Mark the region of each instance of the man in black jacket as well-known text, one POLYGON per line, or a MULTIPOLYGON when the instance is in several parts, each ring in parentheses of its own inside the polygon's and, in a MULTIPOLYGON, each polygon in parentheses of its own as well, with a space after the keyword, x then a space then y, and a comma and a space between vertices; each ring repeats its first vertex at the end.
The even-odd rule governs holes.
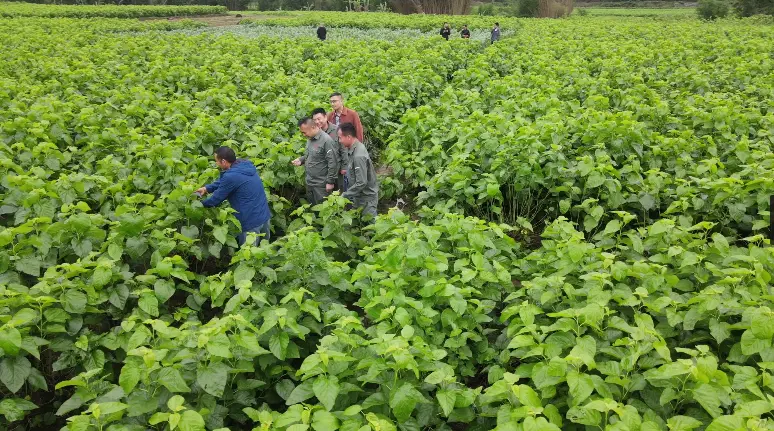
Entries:
POLYGON ((450 26, 448 22, 445 22, 443 27, 440 32, 440 35, 446 39, 448 41, 451 34, 451 30, 450 26))
POLYGON ((321 23, 318 28, 317 30, 317 34, 318 38, 322 41, 325 41, 327 36, 327 30, 325 26, 321 23))
POLYGON ((462 30, 461 33, 461 37, 464 39, 469 39, 471 35, 467 25, 464 25, 462 30))

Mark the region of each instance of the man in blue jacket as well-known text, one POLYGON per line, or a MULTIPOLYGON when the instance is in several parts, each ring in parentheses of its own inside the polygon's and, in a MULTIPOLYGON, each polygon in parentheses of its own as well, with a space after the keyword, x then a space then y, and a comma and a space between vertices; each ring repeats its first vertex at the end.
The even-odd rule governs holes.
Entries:
MULTIPOLYGON (((202 202, 204 207, 214 207, 219 205, 227 199, 235 211, 242 228, 242 232, 236 237, 240 247, 246 240, 247 233, 252 232, 263 234, 266 240, 270 240, 270 221, 271 215, 262 181, 255 167, 251 161, 244 159, 237 160, 234 150, 225 146, 217 149, 214 155, 216 164, 221 170, 220 179, 197 190, 201 197, 212 192, 212 196, 202 202)), ((260 240, 260 236, 255 242, 256 246, 260 240)))

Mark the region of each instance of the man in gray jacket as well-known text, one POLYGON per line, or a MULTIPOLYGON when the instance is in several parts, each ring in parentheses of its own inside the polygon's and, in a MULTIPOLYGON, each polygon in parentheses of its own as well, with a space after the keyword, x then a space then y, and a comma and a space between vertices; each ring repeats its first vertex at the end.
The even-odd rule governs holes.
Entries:
POLYGON ((355 126, 351 123, 339 124, 338 133, 339 141, 347 150, 349 189, 341 195, 353 202, 354 206, 362 208, 362 213, 375 217, 377 213, 378 195, 379 187, 374 167, 366 148, 356 137, 357 133, 355 126))
POLYGON ((313 205, 320 204, 334 188, 338 178, 339 170, 339 154, 336 144, 328 134, 315 125, 314 121, 308 117, 304 117, 298 124, 301 131, 308 139, 305 154, 301 157, 292 161, 292 165, 299 166, 304 165, 306 169, 307 200, 313 205))
POLYGON ((500 27, 499 22, 496 22, 492 30, 491 31, 491 44, 494 44, 494 42, 499 41, 501 36, 501 31, 500 27))
POLYGON ((339 160, 339 172, 337 184, 338 186, 337 190, 342 192, 346 191, 347 186, 346 181, 346 168, 348 164, 346 160, 346 154, 347 150, 338 142, 337 126, 329 122, 327 116, 326 110, 322 108, 318 108, 312 111, 312 118, 317 126, 331 137, 335 143, 335 148, 337 148, 339 160))

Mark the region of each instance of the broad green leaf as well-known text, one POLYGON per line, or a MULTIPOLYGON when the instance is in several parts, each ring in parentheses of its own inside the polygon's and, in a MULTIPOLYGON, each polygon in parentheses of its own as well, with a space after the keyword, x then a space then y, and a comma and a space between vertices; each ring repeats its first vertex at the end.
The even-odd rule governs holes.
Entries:
POLYGON ((28 308, 22 308, 21 310, 17 311, 7 324, 8 325, 16 327, 23 326, 30 322, 36 320, 38 316, 38 312, 32 309, 28 308))
POLYGON ((753 355, 762 352, 770 347, 771 347, 772 343, 771 339, 764 339, 756 337, 751 330, 747 330, 742 333, 740 342, 741 350, 744 355, 753 355))
POLYGON ((74 395, 61 404, 61 405, 55 414, 58 416, 62 416, 84 405, 85 401, 77 392, 74 395))
POLYGON ((510 349, 515 349, 523 347, 531 346, 535 344, 533 337, 529 335, 518 335, 512 339, 507 348, 510 349))
POLYGON ((751 326, 750 329, 755 337, 762 339, 771 340, 774 335, 774 314, 759 309, 752 314, 751 326))
POLYGON ((158 279, 154 284, 154 291, 156 296, 161 303, 164 303, 175 294, 175 285, 174 281, 166 279, 158 279))
POLYGON ((331 411, 333 408, 339 393, 338 379, 334 376, 328 376, 322 375, 317 377, 313 385, 313 390, 316 397, 328 411, 331 411))
POLYGON ((14 356, 18 354, 22 346, 22 334, 15 328, 9 327, 4 329, 0 329, 0 349, 8 356, 14 356))
POLYGON ((84 312, 86 307, 87 302, 87 298, 85 294, 79 291, 72 289, 67 289, 62 296, 63 306, 64 310, 71 314, 80 314, 84 312))
POLYGON ((423 399, 422 395, 415 389, 411 383, 406 382, 393 391, 390 397, 390 402, 389 404, 396 418, 401 422, 407 421, 416 406, 417 403, 423 399))
POLYGON ((138 305, 141 310, 153 317, 158 317, 159 313, 158 300, 153 294, 147 293, 143 293, 138 301, 138 305))
POLYGON ((768 401, 760 400, 755 401, 750 401, 744 402, 737 404, 737 413, 738 413, 746 417, 760 417, 774 410, 774 403, 768 401))
POLYGON ((720 390, 709 384, 700 383, 697 388, 693 389, 692 394, 693 398, 702 405, 707 412, 714 417, 719 417, 722 413, 720 397, 722 395, 717 392, 720 390))
POLYGON ((652 236, 660 235, 669 231, 674 227, 674 221, 667 219, 661 219, 656 222, 652 225, 651 225, 649 234, 652 236))
POLYGON ((326 431, 337 430, 339 427, 339 420, 332 414, 326 411, 318 410, 313 414, 312 419, 312 428, 316 431, 326 431))
POLYGON ((215 363, 211 363, 207 366, 200 366, 197 370, 197 384, 206 392, 218 398, 222 397, 228 378, 228 373, 231 368, 223 362, 217 362, 215 363))
POLYGON ((137 238, 133 237, 127 239, 125 248, 129 255, 134 259, 138 259, 149 249, 148 244, 146 239, 141 237, 137 238))
POLYGON ((294 383, 288 379, 283 379, 276 383, 275 388, 278 395, 283 399, 288 400, 295 387, 294 383))
POLYGON ((100 266, 95 269, 92 278, 92 282, 95 286, 100 287, 107 285, 110 281, 112 277, 112 272, 110 268, 100 266))
POLYGON ((158 372, 157 381, 164 386, 171 392, 176 393, 186 393, 191 391, 180 373, 177 369, 169 367, 165 367, 158 372))
POLYGON ((206 349, 211 355, 223 358, 232 358, 233 356, 230 350, 231 342, 226 334, 218 334, 217 336, 211 337, 206 345, 206 349))
POLYGON ((567 382, 570 390, 570 394, 572 397, 572 406, 578 405, 584 401, 590 396, 594 389, 594 384, 592 379, 589 375, 573 371, 567 374, 567 382))
POLYGON ((32 367, 30 374, 27 379, 27 381, 31 386, 32 388, 37 389, 44 391, 48 391, 48 384, 44 376, 36 369, 32 367))
POLYGON ((109 415, 126 410, 127 406, 126 404, 119 402, 108 402, 104 403, 99 403, 99 407, 101 416, 105 416, 109 415))
POLYGON ((131 393, 138 383, 141 377, 141 371, 135 362, 127 362, 123 367, 120 374, 119 379, 119 384, 126 394, 131 393))
POLYGON ((353 405, 344 410, 343 414, 346 416, 352 416, 356 415, 362 411, 362 407, 359 405, 353 405))
POLYGON ((185 226, 181 227, 181 234, 189 238, 194 239, 198 238, 199 234, 199 230, 197 226, 193 225, 189 226, 185 226))
POLYGON ((120 284, 112 287, 109 299, 110 304, 111 304, 120 310, 122 310, 125 308, 127 300, 129 296, 129 291, 126 285, 120 284))
POLYGON ((176 395, 172 397, 167 401, 167 406, 171 411, 176 412, 182 409, 183 406, 185 402, 185 400, 182 396, 176 395))
POLYGON ((444 414, 444 416, 448 417, 454 409, 455 403, 457 398, 457 394, 451 390, 442 389, 437 391, 436 397, 441 408, 444 414))
POLYGON ((4 357, 0 363, 0 380, 11 393, 15 393, 20 390, 30 373, 32 367, 28 359, 22 356, 4 357))
POLYGON ((156 425, 169 420, 170 413, 166 412, 157 412, 150 417, 148 423, 151 425, 156 425))
POLYGON ((270 337, 269 344, 269 348, 272 354, 277 358, 284 361, 286 355, 289 342, 289 337, 287 333, 283 331, 279 331, 274 334, 270 337))
POLYGON ((542 407, 542 403, 541 399, 535 391, 530 387, 526 385, 519 385, 513 387, 513 391, 521 403, 527 406, 534 407, 542 407))
POLYGON ((91 426, 91 416, 79 416, 71 417, 67 419, 68 423, 67 428, 68 431, 88 431, 91 426))
POLYGON ((313 388, 313 384, 312 380, 308 380, 293 388, 292 390, 286 399, 286 404, 291 405, 301 403, 311 398, 315 395, 313 388))
POLYGON ((213 235, 219 243, 224 244, 226 244, 227 240, 227 235, 228 231, 226 227, 222 226, 218 226, 213 228, 213 235))
POLYGON ((4 416, 8 422, 13 422, 18 421, 24 418, 27 412, 35 409, 38 407, 33 403, 20 398, 4 398, 0 403, 0 415, 4 416))
POLYGON ((598 187, 604 184, 605 178, 603 175, 596 171, 592 171, 587 179, 586 183, 586 187, 590 189, 598 187))
POLYGON ((576 344, 566 358, 569 362, 580 361, 579 363, 585 364, 589 369, 593 369, 597 366, 594 358, 596 354, 596 341, 591 336, 584 336, 576 339, 576 344))
POLYGON ((234 284, 236 285, 241 282, 245 282, 249 283, 248 286, 252 285, 252 281, 255 276, 256 272, 253 268, 244 264, 240 264, 234 272, 234 284))
POLYGON ((28 256, 20 259, 15 262, 15 266, 16 270, 35 277, 39 277, 40 275, 41 262, 39 259, 32 256, 28 256))
POLYGON ((730 416, 726 415, 715 418, 705 430, 706 431, 739 431, 746 430, 744 418, 740 416, 730 416))
POLYGON ((177 427, 182 431, 205 431, 205 424, 204 420, 201 415, 197 412, 192 410, 186 410, 181 414, 180 421, 177 427))
POLYGON ((114 260, 120 260, 123 254, 123 247, 120 245, 115 243, 111 243, 108 247, 108 255, 114 260))
POLYGON ((172 430, 176 430, 181 420, 181 414, 179 413, 171 413, 168 418, 169 428, 172 430))

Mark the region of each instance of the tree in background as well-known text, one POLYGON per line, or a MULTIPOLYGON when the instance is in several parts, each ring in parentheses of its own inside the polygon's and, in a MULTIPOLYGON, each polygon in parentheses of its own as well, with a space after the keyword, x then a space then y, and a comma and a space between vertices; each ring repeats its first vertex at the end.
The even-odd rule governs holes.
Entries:
POLYGON ((558 18, 568 16, 572 13, 574 5, 574 0, 540 0, 538 6, 538 12, 537 17, 546 18, 558 18))
POLYGON ((417 13, 438 14, 446 14, 457 15, 468 14, 471 8, 472 0, 391 0, 390 5, 393 11, 405 14, 417 13))
POLYGON ((723 0, 699 0, 697 10, 699 17, 706 20, 713 20, 719 18, 723 18, 727 16, 729 11, 729 5, 723 0))
POLYGON ((738 15, 745 17, 760 14, 774 15, 774 0, 737 0, 734 4, 735 9, 738 15))

